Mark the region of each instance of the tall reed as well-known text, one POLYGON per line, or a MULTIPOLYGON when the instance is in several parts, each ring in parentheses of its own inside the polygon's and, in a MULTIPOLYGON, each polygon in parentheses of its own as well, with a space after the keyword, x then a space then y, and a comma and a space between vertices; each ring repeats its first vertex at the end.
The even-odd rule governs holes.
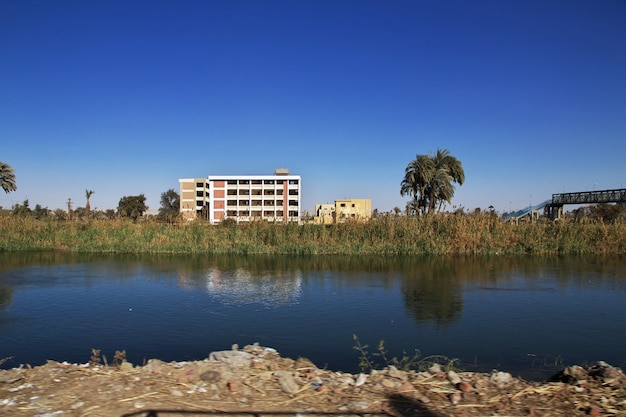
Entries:
POLYGON ((262 222, 234 225, 211 225, 201 222, 174 225, 150 221, 138 223, 123 219, 76 222, 45 220, 2 214, 0 218, 0 251, 43 250, 56 250, 78 252, 248 254, 289 254, 293 255, 332 254, 352 255, 363 254, 397 255, 428 254, 576 254, 595 253, 622 254, 626 252, 626 225, 621 223, 606 224, 594 222, 579 222, 565 221, 557 223, 542 221, 531 224, 508 223, 490 215, 436 215, 424 217, 382 217, 365 223, 351 222, 333 225, 295 224, 273 224, 262 222))

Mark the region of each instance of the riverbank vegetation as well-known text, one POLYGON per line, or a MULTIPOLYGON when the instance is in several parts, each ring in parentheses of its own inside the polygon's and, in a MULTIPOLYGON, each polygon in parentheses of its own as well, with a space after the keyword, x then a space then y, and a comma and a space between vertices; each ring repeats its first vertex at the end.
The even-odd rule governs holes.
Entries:
POLYGON ((567 220, 554 223, 547 220, 530 223, 507 222, 486 212, 459 215, 450 213, 425 216, 381 216, 364 223, 351 222, 333 225, 252 223, 211 225, 205 222, 171 223, 148 220, 137 222, 124 218, 84 221, 61 221, 47 218, 39 219, 29 216, 18 216, 5 212, 0 215, 0 251, 53 250, 78 252, 132 253, 283 254, 300 255, 327 254, 360 255, 368 254, 391 255, 431 254, 438 255, 463 254, 621 254, 626 253, 626 226, 625 222, 577 221, 567 220))

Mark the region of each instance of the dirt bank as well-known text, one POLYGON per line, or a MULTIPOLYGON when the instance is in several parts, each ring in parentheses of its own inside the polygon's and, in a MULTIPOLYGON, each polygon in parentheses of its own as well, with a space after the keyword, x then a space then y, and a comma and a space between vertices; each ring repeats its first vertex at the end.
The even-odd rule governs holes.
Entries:
POLYGON ((0 371, 0 415, 21 417, 82 416, 130 417, 199 416, 211 414, 282 415, 309 415, 324 414, 339 415, 444 416, 553 416, 626 415, 626 378, 621 370, 602 363, 586 369, 576 366, 567 368, 550 382, 530 382, 514 378, 508 373, 495 371, 489 374, 447 372, 435 366, 427 372, 402 372, 392 367, 367 374, 354 375, 318 368, 308 360, 283 358, 271 348, 250 345, 241 350, 214 352, 204 361, 166 363, 152 359, 142 367, 123 362, 118 366, 50 362, 44 366, 16 368, 0 371))

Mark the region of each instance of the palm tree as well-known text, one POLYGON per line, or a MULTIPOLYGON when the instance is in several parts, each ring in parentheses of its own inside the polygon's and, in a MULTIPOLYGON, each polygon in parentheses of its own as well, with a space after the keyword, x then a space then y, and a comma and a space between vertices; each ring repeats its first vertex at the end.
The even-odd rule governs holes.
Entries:
POLYGON ((413 199, 411 203, 411 210, 417 214, 427 214, 435 211, 439 212, 445 202, 450 203, 454 193, 454 182, 462 185, 465 179, 461 162, 446 150, 438 149, 435 155, 417 155, 415 160, 410 162, 405 170, 405 176, 401 184, 401 195, 411 195, 413 199))
POLYGON ((405 176, 401 184, 401 196, 408 195, 412 195, 412 209, 418 214, 418 210, 424 212, 427 205, 427 199, 428 195, 426 191, 428 186, 431 181, 434 170, 433 160, 427 155, 416 155, 416 159, 410 162, 405 169, 405 176))
POLYGON ((438 149, 436 154, 432 157, 435 170, 432 183, 431 193, 429 197, 429 211, 433 210, 439 202, 437 210, 439 212, 444 202, 450 203, 454 193, 454 187, 452 183, 455 182, 462 186, 465 178, 464 171, 461 162, 456 158, 452 156, 448 150, 444 150, 438 149))
POLYGON ((89 220, 90 212, 90 198, 94 191, 90 190, 85 190, 86 199, 87 199, 85 210, 85 214, 88 221, 89 220))
POLYGON ((9 165, 3 162, 0 162, 0 187, 7 193, 17 190, 15 179, 15 173, 13 168, 9 165))

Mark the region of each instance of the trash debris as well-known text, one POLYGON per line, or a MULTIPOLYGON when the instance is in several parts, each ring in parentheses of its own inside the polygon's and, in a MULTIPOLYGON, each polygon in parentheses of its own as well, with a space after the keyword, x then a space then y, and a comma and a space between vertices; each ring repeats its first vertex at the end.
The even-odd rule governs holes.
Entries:
POLYGON ((428 372, 404 371, 393 367, 357 374, 320 369, 307 359, 282 358, 275 350, 256 345, 211 353, 205 360, 167 363, 152 358, 142 366, 117 367, 91 363, 86 365, 51 362, 41 366, 0 370, 0 414, 21 417, 138 415, 149 410, 179 410, 183 413, 237 413, 243 409, 261 414, 292 412, 368 415, 373 416, 408 416, 427 415, 441 417, 502 415, 511 416, 555 416, 626 415, 626 378, 621 370, 603 362, 587 367, 571 367, 555 375, 549 382, 524 381, 504 371, 494 371, 488 374, 458 371, 446 372, 440 367, 431 367, 428 372))

